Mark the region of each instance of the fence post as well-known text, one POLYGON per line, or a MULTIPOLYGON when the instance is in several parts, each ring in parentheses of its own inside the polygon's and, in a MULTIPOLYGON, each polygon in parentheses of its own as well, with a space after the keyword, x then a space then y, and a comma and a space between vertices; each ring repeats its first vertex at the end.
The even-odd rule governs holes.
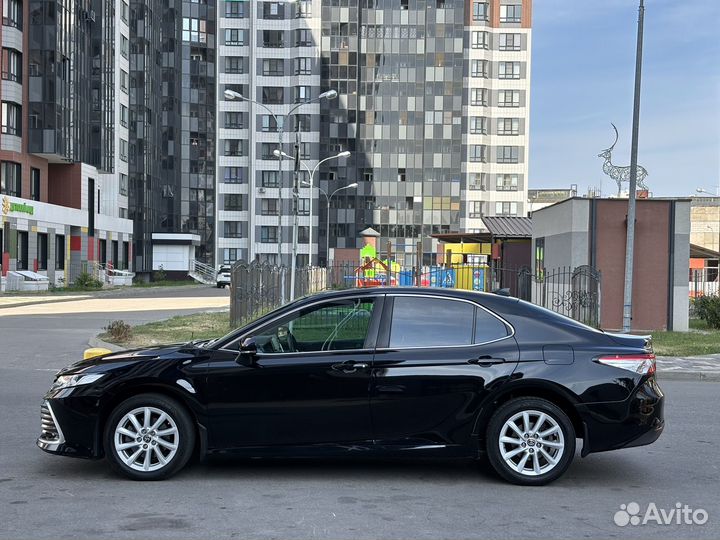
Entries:
POLYGON ((423 256, 422 249, 422 241, 417 242, 416 257, 416 286, 422 286, 422 262, 423 256))

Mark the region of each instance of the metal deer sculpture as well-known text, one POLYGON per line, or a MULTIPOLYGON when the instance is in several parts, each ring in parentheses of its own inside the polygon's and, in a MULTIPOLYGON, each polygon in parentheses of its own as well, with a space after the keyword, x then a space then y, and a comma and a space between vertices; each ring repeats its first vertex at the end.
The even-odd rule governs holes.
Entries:
MULTIPOLYGON (((611 124, 615 132, 616 136, 615 140, 611 146, 601 152, 598 156, 604 159, 603 168, 604 173, 616 181, 618 188, 618 195, 620 195, 623 182, 629 182, 631 166, 617 166, 612 164, 611 159, 613 149, 619 138, 618 130, 614 124, 611 124)), ((644 181, 648 174, 646 168, 637 165, 637 188, 647 190, 648 188, 644 181)))

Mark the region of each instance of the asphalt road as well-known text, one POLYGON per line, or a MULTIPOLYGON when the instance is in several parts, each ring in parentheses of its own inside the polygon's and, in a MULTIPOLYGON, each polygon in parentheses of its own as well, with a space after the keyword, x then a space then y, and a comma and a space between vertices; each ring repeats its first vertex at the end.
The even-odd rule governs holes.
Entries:
MULTIPOLYGON (((87 340, 112 318, 112 314, 93 313, 58 316, 0 316, 0 538, 174 538, 401 538, 720 538, 720 472, 717 399, 720 382, 660 381, 667 394, 666 431, 655 445, 578 458, 560 481, 542 488, 522 488, 505 484, 484 468, 469 462, 391 461, 270 461, 218 459, 194 465, 168 482, 138 483, 112 476, 104 462, 91 462, 47 455, 34 446, 39 430, 39 403, 57 368, 77 359, 87 340), (615 525, 613 517, 622 504, 638 502, 643 513, 650 502, 669 512, 677 502, 707 511, 710 520, 704 525, 615 525)), ((134 323, 167 317, 177 313, 149 312, 123 314, 123 319, 134 323)), ((150 301, 158 291, 146 292, 150 301)), ((222 294, 211 290, 197 294, 222 294)))

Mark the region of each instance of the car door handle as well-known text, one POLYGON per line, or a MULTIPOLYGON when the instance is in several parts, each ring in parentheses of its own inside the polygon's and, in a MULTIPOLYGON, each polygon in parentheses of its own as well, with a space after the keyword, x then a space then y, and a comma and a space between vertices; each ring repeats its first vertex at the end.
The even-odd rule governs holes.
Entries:
POLYGON ((477 358, 469 360, 467 363, 477 365, 481 367, 487 367, 493 365, 505 363, 505 358, 499 358, 493 357, 489 355, 483 355, 477 358))
POLYGON ((353 373, 360 369, 360 370, 369 368, 367 363, 349 361, 339 363, 331 366, 333 370, 340 371, 347 373, 353 373))

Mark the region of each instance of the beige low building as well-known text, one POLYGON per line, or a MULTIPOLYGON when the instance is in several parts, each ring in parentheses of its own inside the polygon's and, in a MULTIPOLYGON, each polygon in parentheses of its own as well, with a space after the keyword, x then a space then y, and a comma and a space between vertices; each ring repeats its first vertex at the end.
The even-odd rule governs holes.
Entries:
POLYGON ((691 214, 691 235, 690 240, 691 244, 715 251, 720 251, 720 197, 694 197, 692 201, 691 214))

